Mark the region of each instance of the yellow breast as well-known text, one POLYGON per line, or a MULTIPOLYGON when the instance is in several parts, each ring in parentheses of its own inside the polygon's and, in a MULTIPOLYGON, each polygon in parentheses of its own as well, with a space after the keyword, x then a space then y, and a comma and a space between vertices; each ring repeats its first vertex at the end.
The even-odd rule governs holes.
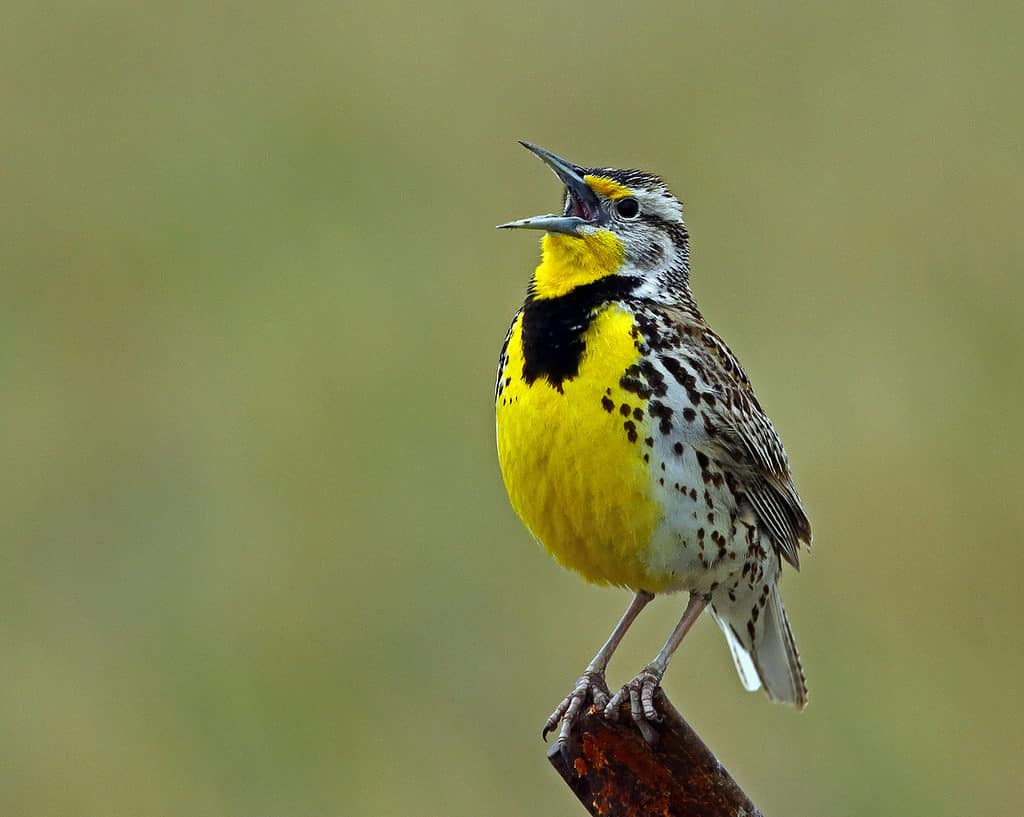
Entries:
POLYGON ((606 306, 593 321, 583 336, 586 345, 577 374, 554 387, 543 376, 528 384, 523 377, 522 316, 512 326, 496 409, 499 460, 511 503, 530 531, 562 564, 590 580, 657 592, 666 579, 650 575, 645 567, 648 548, 662 514, 652 497, 647 444, 649 421, 638 396, 618 386, 625 370, 639 360, 632 315, 617 306, 606 306))

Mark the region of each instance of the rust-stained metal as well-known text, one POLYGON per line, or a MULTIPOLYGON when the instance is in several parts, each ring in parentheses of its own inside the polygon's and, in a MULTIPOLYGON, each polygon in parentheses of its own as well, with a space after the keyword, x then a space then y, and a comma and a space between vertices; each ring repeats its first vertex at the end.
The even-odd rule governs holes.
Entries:
POLYGON ((631 719, 627 700, 616 723, 590 710, 574 725, 573 738, 564 755, 556 742, 548 753, 549 760, 591 815, 603 817, 762 817, 761 812, 755 807, 720 763, 659 689, 654 702, 664 721, 656 726, 658 738, 653 745, 647 743, 631 719))

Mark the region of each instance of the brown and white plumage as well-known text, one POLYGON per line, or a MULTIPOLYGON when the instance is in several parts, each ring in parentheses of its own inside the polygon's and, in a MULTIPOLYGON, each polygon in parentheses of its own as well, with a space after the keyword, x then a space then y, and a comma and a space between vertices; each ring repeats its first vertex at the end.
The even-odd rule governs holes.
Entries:
MULTIPOLYGON (((707 453, 730 467, 742 479, 748 499, 771 534, 773 544, 783 558, 799 570, 799 545, 811 545, 811 528, 793 481, 784 447, 778 434, 758 402, 748 377, 727 345, 706 323, 694 304, 687 284, 680 295, 687 301, 683 307, 661 306, 652 311, 650 329, 659 339, 659 344, 674 344, 673 353, 688 359, 705 381, 715 399, 711 403, 695 389, 688 389, 687 399, 700 405, 699 412, 705 425, 705 439, 701 444, 707 453)), ((665 365, 673 366, 672 357, 667 357, 665 365)))
MULTIPOLYGON (((700 578, 681 574, 677 588, 710 593, 712 612, 725 633, 744 686, 752 690, 763 684, 770 697, 802 707, 806 701, 806 687, 797 651, 777 587, 782 558, 798 568, 798 547, 811 545, 810 526, 793 481, 783 443, 759 403, 747 375, 724 341, 707 326, 686 286, 678 295, 680 304, 669 306, 647 303, 633 305, 640 334, 649 350, 638 377, 641 393, 652 387, 651 407, 661 419, 668 407, 674 410, 667 423, 658 422, 665 444, 654 446, 675 453, 676 445, 693 446, 702 484, 712 489, 705 498, 708 509, 730 518, 726 541, 719 540, 718 559, 699 560, 700 578)), ((688 541, 677 533, 686 528, 685 512, 670 516, 676 548, 688 541)), ((663 502, 679 504, 671 495, 663 502)), ((673 459, 669 452, 658 459, 673 459)))

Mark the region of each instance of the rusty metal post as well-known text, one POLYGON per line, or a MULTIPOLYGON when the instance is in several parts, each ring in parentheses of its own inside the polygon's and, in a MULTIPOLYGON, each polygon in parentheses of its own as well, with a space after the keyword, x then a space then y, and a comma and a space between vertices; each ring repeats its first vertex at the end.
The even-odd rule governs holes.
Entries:
POLYGON ((659 689, 655 703, 664 721, 656 726, 658 738, 653 745, 647 744, 631 720, 627 701, 617 722, 611 722, 590 711, 576 723, 573 741, 564 757, 555 743, 548 752, 548 759, 592 816, 606 817, 762 817, 761 813, 751 802, 720 763, 659 689))

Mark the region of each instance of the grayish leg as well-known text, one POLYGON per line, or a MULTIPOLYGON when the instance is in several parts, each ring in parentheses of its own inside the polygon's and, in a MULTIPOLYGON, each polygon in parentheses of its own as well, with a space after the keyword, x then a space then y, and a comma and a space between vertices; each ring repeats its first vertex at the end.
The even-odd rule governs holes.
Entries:
POLYGON ((604 678, 607 665, 628 629, 645 606, 654 598, 653 594, 646 591, 637 591, 629 606, 607 640, 587 667, 583 675, 579 678, 573 691, 561 702, 548 719, 542 732, 543 739, 562 721, 558 741, 564 747, 568 741, 572 727, 588 697, 592 698, 595 706, 600 710, 604 708, 608 700, 608 690, 604 678))
POLYGON ((632 717, 649 743, 654 739, 654 733, 648 722, 661 720, 653 704, 653 696, 663 677, 671 658, 687 633, 710 601, 710 595, 691 593, 687 606, 680 620, 654 660, 648 665, 631 681, 620 689, 606 705, 605 716, 611 719, 617 719, 620 704, 628 698, 630 701, 632 717))

